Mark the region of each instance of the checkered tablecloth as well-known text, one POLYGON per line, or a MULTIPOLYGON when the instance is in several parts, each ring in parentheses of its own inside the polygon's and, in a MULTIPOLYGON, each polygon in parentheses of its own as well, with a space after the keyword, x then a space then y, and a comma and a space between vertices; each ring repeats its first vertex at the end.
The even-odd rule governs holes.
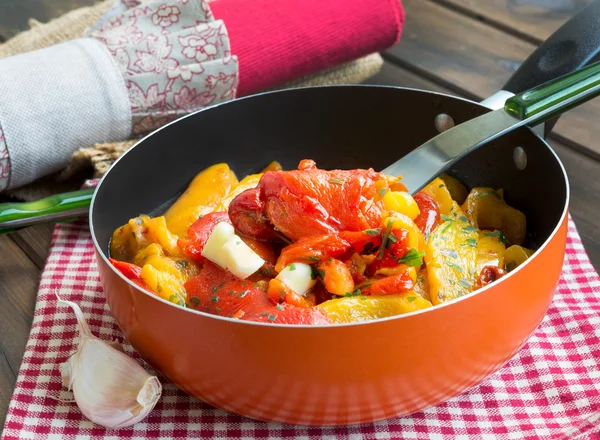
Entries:
POLYGON ((85 224, 60 225, 55 229, 50 254, 42 277, 30 336, 3 432, 3 439, 25 438, 29 439, 214 438, 292 438, 313 439, 466 438, 485 438, 600 439, 600 280, 589 261, 575 227, 571 221, 564 270, 555 299, 547 315, 529 342, 510 362, 480 385, 445 403, 407 417, 366 425, 333 428, 299 427, 259 422, 216 409, 189 396, 166 382, 160 402, 147 418, 133 427, 119 430, 107 430, 84 419, 76 405, 56 400, 70 398, 69 394, 62 391, 58 366, 75 349, 76 319, 71 311, 63 307, 57 308, 54 292, 80 304, 94 333, 107 340, 116 338, 123 343, 123 337, 109 311, 99 282, 89 230, 85 224))

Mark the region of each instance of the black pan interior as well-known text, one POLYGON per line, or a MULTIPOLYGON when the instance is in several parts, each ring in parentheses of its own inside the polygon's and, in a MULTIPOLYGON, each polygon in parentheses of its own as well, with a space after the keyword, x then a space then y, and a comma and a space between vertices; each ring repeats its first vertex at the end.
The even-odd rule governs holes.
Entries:
MULTIPOLYGON (((457 124, 488 111, 477 104, 453 97, 423 91, 379 86, 337 86, 289 90, 258 95, 230 102, 186 117, 158 131, 124 155, 108 173, 98 189, 91 214, 91 219, 98 242, 106 253, 113 230, 140 213, 159 213, 181 194, 194 176, 204 168, 219 162, 227 162, 239 177, 258 171, 272 160, 279 160, 285 168, 295 168, 301 159, 313 158, 320 168, 369 168, 382 169, 436 134, 434 119, 440 112, 450 115, 457 124)), ((451 172, 468 186, 490 186, 504 189, 508 203, 523 211, 527 215, 530 246, 540 245, 553 231, 564 210, 567 193, 567 182, 559 161, 548 146, 527 129, 521 129, 465 157, 451 172), (523 147, 527 155, 527 168, 521 172, 513 162, 513 149, 518 146, 523 147)))

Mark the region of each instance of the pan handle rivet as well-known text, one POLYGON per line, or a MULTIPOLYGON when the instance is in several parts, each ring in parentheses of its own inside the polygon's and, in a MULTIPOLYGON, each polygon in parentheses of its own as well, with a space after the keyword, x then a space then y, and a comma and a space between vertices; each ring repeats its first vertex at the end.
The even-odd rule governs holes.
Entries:
POLYGON ((439 133, 441 133, 455 126, 455 123, 452 117, 444 113, 440 113, 442 114, 439 114, 435 117, 434 122, 435 127, 439 133))
POLYGON ((521 147, 519 146, 514 149, 513 154, 513 158, 515 165, 517 169, 523 171, 527 166, 527 156, 525 150, 521 147))

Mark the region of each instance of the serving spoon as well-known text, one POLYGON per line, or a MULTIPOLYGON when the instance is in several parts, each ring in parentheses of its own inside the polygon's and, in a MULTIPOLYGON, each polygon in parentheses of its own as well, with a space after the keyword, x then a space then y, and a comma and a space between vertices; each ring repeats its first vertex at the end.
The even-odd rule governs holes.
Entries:
MULTIPOLYGON (((522 126, 534 127, 595 97, 600 95, 600 61, 575 72, 565 75, 507 99, 503 107, 472 119, 445 131, 426 142, 381 171, 392 176, 402 176, 402 182, 408 187, 411 194, 415 194, 432 180, 466 155, 488 143, 522 126)), ((86 215, 94 192, 93 188, 52 196, 33 202, 0 204, 0 234, 7 233, 36 224, 55 221, 70 221, 86 215)))

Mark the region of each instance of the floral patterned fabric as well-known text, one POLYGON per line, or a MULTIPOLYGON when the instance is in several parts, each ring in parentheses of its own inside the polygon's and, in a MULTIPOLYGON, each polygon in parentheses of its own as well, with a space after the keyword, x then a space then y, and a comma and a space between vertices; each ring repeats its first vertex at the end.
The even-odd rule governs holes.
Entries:
MULTIPOLYGON (((132 117, 131 126, 131 138, 143 135, 185 114, 235 98, 238 81, 238 58, 231 54, 228 34, 223 22, 214 18, 206 0, 119 0, 96 24, 86 31, 85 37, 98 40, 113 56, 115 68, 123 77, 130 103, 132 117)), ((11 187, 11 164, 7 144, 0 126, 0 191, 11 187)))
POLYGON ((129 94, 133 116, 132 127, 133 135, 145 134, 180 116, 235 97, 238 74, 237 58, 231 54, 227 32, 223 22, 214 19, 207 2, 198 0, 157 1, 121 0, 86 35, 103 43, 114 57, 124 77, 129 94))

